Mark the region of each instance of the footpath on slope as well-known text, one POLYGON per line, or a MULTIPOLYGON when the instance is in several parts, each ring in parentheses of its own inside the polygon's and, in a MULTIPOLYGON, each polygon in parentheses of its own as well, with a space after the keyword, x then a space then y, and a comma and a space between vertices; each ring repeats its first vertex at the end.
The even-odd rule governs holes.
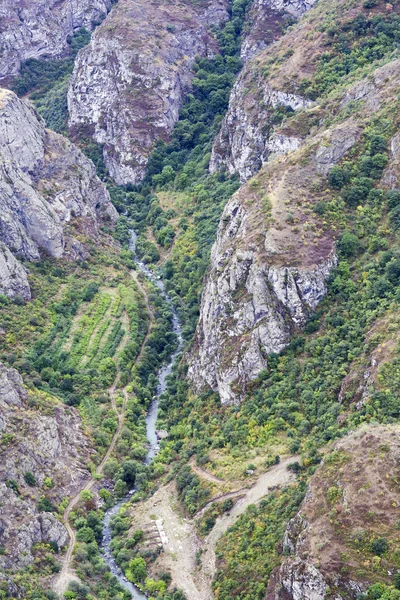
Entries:
MULTIPOLYGON (((64 557, 62 568, 53 586, 54 591, 61 596, 64 594, 70 581, 80 581, 74 572, 71 567, 73 556, 73 552, 76 542, 76 534, 70 523, 70 514, 79 501, 82 491, 90 491, 98 480, 97 476, 101 475, 105 464, 110 457, 115 447, 124 423, 126 405, 128 400, 127 385, 120 390, 125 398, 120 412, 116 403, 116 389, 120 375, 120 370, 117 364, 117 371, 115 379, 112 385, 108 390, 110 397, 113 411, 118 420, 118 425, 107 451, 98 467, 96 468, 95 475, 90 478, 86 484, 70 501, 64 512, 63 518, 63 522, 69 536, 69 541, 67 551, 64 557)), ((149 302, 147 293, 144 287, 139 280, 136 272, 132 270, 131 275, 145 299, 146 307, 148 311, 150 319, 148 329, 142 344, 139 355, 136 359, 135 364, 139 362, 142 356, 144 349, 153 326, 154 314, 149 302)), ((119 351, 123 350, 124 346, 129 342, 129 329, 119 347, 119 351)))

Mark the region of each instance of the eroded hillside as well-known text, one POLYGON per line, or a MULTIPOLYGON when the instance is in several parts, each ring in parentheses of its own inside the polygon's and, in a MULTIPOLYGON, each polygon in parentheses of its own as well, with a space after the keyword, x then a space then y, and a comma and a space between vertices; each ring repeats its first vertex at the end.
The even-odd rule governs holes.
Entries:
POLYGON ((35 560, 45 549, 40 544, 53 544, 57 549, 65 546, 68 540, 67 531, 54 512, 61 502, 81 489, 89 478, 88 463, 93 452, 90 441, 84 433, 79 416, 74 409, 69 409, 54 398, 38 391, 32 392, 25 388, 21 377, 15 369, 9 369, 0 365, 0 420, 1 450, 0 484, 2 504, 0 520, 0 532, 2 548, 0 563, 2 569, 21 569, 33 564, 35 560))
MULTIPOLYGON (((189 375, 199 391, 207 384, 219 392, 224 403, 244 398, 247 383, 255 378, 268 365, 268 354, 280 352, 289 342, 291 335, 302 326, 326 293, 326 281, 337 261, 335 243, 344 227, 344 221, 331 220, 320 209, 321 203, 329 203, 345 182, 336 184, 332 177, 335 166, 346 158, 349 164, 365 145, 364 131, 373 123, 389 116, 396 121, 398 116, 393 98, 398 88, 398 61, 391 55, 392 43, 388 38, 386 64, 375 69, 365 64, 348 77, 337 90, 314 101, 297 95, 300 86, 293 87, 295 64, 316 64, 310 57, 310 43, 315 56, 328 41, 322 34, 309 35, 310 27, 327 17, 321 2, 284 38, 245 67, 232 92, 231 105, 221 131, 228 125, 232 103, 237 101, 241 113, 254 115, 263 144, 279 139, 283 145, 265 157, 266 165, 226 206, 212 253, 212 266, 203 293, 201 315, 194 349, 190 359, 189 375), (270 103, 264 121, 253 94, 267 94, 270 103), (282 49, 282 43, 298 48, 295 53, 289 52, 285 60, 282 49), (276 119, 272 137, 268 123, 273 109, 276 119), (244 86, 246 76, 253 86, 244 86), (304 44, 298 43, 303 34, 305 38, 304 44), (292 146, 287 140, 297 140, 292 146)), ((243 139, 243 125, 247 118, 235 116, 231 123, 232 137, 237 136, 244 171, 238 166, 232 166, 245 178, 261 167, 253 127, 249 128, 250 137, 248 143, 243 139), (254 156, 258 162, 251 167, 254 156)), ((359 176, 366 177, 365 184, 369 189, 374 178, 381 178, 389 157, 390 163, 381 185, 386 190, 396 185, 398 156, 395 129, 392 130, 389 156, 375 152, 382 166, 375 170, 362 167, 359 176)), ((351 32, 350 39, 358 38, 358 22, 364 23, 365 16, 354 7, 336 28, 351 32)), ((327 84, 320 74, 315 85, 310 72, 309 88, 319 85, 323 91, 327 84)), ((361 201, 364 193, 360 188, 358 196, 344 201, 352 206, 361 201)), ((370 29, 375 21, 391 24, 385 17, 371 15, 370 29)), ((226 146, 224 156, 227 161, 231 160, 233 146, 226 146)), ((329 68, 324 76, 328 81, 332 76, 329 68)), ((330 62, 340 62, 336 55, 330 62)))
POLYGON ((387 584, 392 582, 391 574, 398 572, 398 529, 399 472, 399 426, 385 427, 381 426, 362 429, 342 440, 326 456, 324 462, 312 479, 306 497, 298 513, 289 523, 283 539, 285 551, 288 556, 272 576, 266 596, 266 600, 295 600, 299 598, 325 598, 329 592, 336 598, 356 597, 378 581, 387 584))

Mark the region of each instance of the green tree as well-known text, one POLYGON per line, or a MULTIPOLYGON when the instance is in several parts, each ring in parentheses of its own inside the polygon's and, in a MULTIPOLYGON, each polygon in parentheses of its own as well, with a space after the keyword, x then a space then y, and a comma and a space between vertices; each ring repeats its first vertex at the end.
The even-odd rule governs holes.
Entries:
POLYGON ((126 573, 127 577, 131 582, 136 584, 141 583, 146 579, 147 571, 146 564, 145 560, 141 557, 137 557, 129 561, 129 567, 126 573))

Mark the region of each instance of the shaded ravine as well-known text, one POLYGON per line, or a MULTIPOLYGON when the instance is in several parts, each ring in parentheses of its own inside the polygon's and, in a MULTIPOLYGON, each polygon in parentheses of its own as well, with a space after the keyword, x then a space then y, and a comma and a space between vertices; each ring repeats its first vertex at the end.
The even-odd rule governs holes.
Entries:
MULTIPOLYGON (((176 358, 183 346, 183 341, 181 331, 181 326, 177 312, 172 302, 165 289, 163 281, 155 276, 136 256, 136 242, 137 236, 135 232, 131 229, 131 239, 129 247, 135 256, 134 261, 138 268, 145 276, 149 280, 158 287, 163 297, 172 308, 173 316, 173 332, 177 335, 178 344, 177 348, 171 357, 168 363, 160 368, 157 375, 158 383, 156 394, 149 408, 146 418, 146 432, 149 445, 147 454, 144 463, 149 464, 158 452, 158 441, 156 431, 156 423, 158 414, 159 400, 161 395, 166 389, 166 381, 168 376, 172 373, 172 369, 176 358)), ((112 573, 118 580, 121 586, 130 592, 134 600, 145 600, 146 596, 142 591, 127 580, 121 569, 117 564, 113 556, 110 548, 111 538, 111 528, 110 526, 111 518, 118 513, 122 505, 130 500, 136 489, 134 488, 128 492, 126 497, 121 500, 105 513, 104 520, 102 546, 104 553, 104 558, 112 573)))

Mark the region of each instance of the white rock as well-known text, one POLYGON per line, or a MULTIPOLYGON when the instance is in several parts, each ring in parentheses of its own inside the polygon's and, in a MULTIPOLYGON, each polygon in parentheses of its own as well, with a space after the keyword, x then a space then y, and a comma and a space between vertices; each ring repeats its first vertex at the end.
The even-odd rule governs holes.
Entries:
POLYGON ((65 234, 65 228, 74 218, 80 218, 86 235, 96 240, 99 234, 99 225, 101 221, 115 222, 117 215, 105 187, 97 177, 94 165, 70 142, 61 136, 45 129, 43 121, 39 119, 30 103, 19 99, 10 91, 0 89, 0 241, 1 245, 0 270, 0 290, 10 295, 19 294, 28 299, 30 295, 25 271, 21 265, 11 258, 9 251, 28 260, 37 260, 43 252, 58 258, 65 254, 74 257, 85 254, 82 245, 69 234, 65 234), (12 281, 13 274, 17 278, 12 281))
POLYGON ((241 182, 245 182, 256 173, 270 160, 297 149, 301 143, 301 139, 274 133, 273 128, 270 124, 270 111, 280 105, 289 106, 295 111, 309 107, 313 103, 298 95, 285 93, 271 88, 269 84, 261 83, 263 103, 258 105, 256 111, 252 99, 246 97, 246 80, 248 72, 244 70, 237 80, 231 93, 228 111, 213 145, 209 169, 213 173, 225 167, 230 174, 239 173, 241 182))
POLYGON ((23 0, 3 0, 0 4, 0 20, 1 24, 0 35, 0 79, 8 76, 17 74, 23 61, 32 58, 38 59, 45 56, 58 57, 68 48, 67 38, 81 27, 92 30, 96 22, 106 14, 111 5, 111 0, 31 0, 27 2, 23 0))
POLYGON ((275 266, 268 245, 268 236, 265 236, 265 250, 259 247, 249 248, 248 240, 254 232, 248 222, 247 212, 236 194, 228 203, 221 218, 216 241, 212 250, 210 271, 203 292, 200 317, 196 335, 195 345, 189 358, 188 376, 198 392, 208 386, 219 392, 222 403, 238 402, 243 399, 247 386, 267 365, 267 354, 281 352, 289 342, 292 331, 304 325, 308 315, 313 311, 326 293, 326 280, 336 261, 334 250, 327 259, 312 266, 275 266))

